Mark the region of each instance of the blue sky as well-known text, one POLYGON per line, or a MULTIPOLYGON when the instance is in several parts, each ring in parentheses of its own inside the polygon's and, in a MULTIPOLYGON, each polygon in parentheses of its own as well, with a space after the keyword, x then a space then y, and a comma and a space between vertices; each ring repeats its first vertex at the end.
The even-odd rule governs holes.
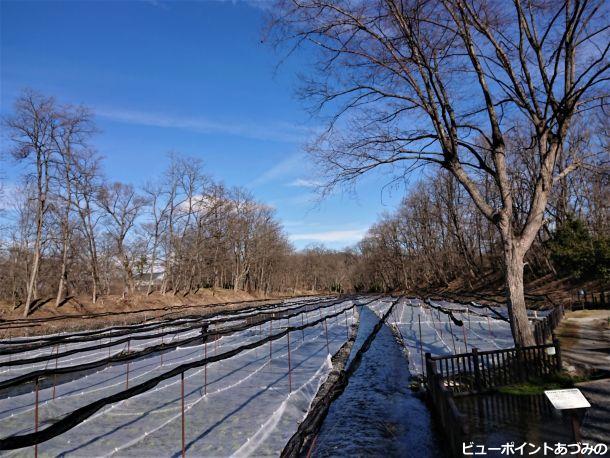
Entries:
MULTIPOLYGON (((96 121, 101 131, 92 142, 105 158, 104 169, 108 178, 142 185, 147 179, 159 175, 167 164, 167 152, 174 151, 201 158, 208 174, 230 186, 237 185, 251 190, 258 199, 274 207, 287 233, 298 249, 313 243, 323 243, 334 249, 354 244, 383 211, 392 210, 401 198, 403 190, 381 191, 388 178, 375 174, 359 183, 356 195, 337 194, 317 203, 310 184, 317 178, 302 147, 318 126, 294 95, 298 85, 298 73, 309 65, 304 55, 295 56, 278 68, 280 57, 271 47, 261 42, 264 5, 243 2, 81 1, 1 1, 0 5, 1 27, 0 101, 2 114, 8 113, 15 98, 22 89, 29 87, 57 98, 60 102, 87 105, 96 113, 96 121)), ((19 167, 6 159, 0 163, 9 186, 19 174, 19 167)))

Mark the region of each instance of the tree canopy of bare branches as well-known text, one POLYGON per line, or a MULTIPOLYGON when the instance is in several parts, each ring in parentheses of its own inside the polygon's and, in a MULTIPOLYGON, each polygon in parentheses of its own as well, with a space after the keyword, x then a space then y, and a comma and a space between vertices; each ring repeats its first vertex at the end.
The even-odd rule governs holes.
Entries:
POLYGON ((271 21, 271 36, 295 48, 302 47, 316 60, 316 67, 306 75, 302 94, 328 121, 328 128, 310 148, 326 175, 326 190, 350 182, 383 165, 402 175, 425 165, 447 170, 465 190, 478 210, 497 230, 501 240, 512 330, 516 345, 531 345, 534 341, 526 314, 523 286, 524 258, 542 226, 552 189, 573 171, 588 164, 600 151, 596 144, 586 150, 569 147, 572 129, 582 120, 603 112, 608 95, 610 41, 607 2, 587 1, 402 0, 342 1, 314 0, 287 0, 279 2, 271 21), (515 200, 523 188, 529 189, 523 200, 515 200))

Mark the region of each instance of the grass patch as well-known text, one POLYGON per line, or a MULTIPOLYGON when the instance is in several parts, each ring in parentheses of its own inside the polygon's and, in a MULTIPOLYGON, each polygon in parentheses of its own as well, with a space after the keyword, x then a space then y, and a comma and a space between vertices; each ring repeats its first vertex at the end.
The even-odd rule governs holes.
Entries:
POLYGON ((541 394, 546 390, 573 388, 575 384, 587 380, 585 377, 575 377, 565 373, 560 373, 542 377, 532 378, 527 382, 500 387, 497 391, 501 393, 515 395, 530 395, 541 394))

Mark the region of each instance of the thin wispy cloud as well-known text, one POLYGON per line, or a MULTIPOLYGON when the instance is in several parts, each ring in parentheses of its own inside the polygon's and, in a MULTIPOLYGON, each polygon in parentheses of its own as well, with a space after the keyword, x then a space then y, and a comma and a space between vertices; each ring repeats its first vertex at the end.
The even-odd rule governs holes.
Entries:
POLYGON ((95 111, 97 116, 113 121, 136 125, 164 128, 170 128, 186 130, 199 133, 231 135, 241 137, 260 140, 269 140, 296 143, 300 143, 306 140, 314 132, 310 128, 280 121, 276 122, 260 123, 233 120, 229 122, 222 122, 199 116, 190 116, 170 115, 143 111, 98 107, 95 111))
POLYGON ((317 180, 298 178, 286 184, 289 186, 294 187, 311 188, 315 188, 319 187, 322 183, 321 182, 317 180))
POLYGON ((303 167, 303 159, 302 154, 298 153, 290 155, 278 163, 267 170, 249 184, 253 187, 262 185, 286 176, 287 175, 295 172, 303 167))
POLYGON ((367 229, 356 229, 354 230, 334 230, 321 232, 305 233, 293 234, 289 235, 290 241, 303 241, 340 243, 349 244, 358 242, 365 236, 367 229))

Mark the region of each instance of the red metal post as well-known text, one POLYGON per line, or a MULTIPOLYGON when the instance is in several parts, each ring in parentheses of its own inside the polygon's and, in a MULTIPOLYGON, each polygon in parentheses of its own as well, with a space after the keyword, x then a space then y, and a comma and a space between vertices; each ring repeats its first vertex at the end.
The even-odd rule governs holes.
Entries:
MULTIPOLYGON (((56 380, 57 374, 54 374, 53 380, 53 384, 52 399, 55 399, 56 393, 56 380)), ((58 360, 59 344, 57 344, 56 349, 55 369, 57 369, 58 365, 58 360)))
POLYGON ((422 339, 421 320, 421 316, 422 315, 418 314, 419 335, 420 357, 421 355, 422 375, 424 371, 424 361, 423 348, 422 339))
MULTIPOLYGON (((272 355, 272 342, 270 339, 269 344, 269 360, 271 363, 272 355)), ((272 332, 272 321, 270 321, 269 324, 269 335, 271 338, 272 332)))
POLYGON ((184 392, 184 371, 181 374, 181 417, 182 439, 182 458, 186 457, 185 456, 185 441, 186 437, 185 432, 185 415, 184 392))
POLYGON ((325 318, 324 322, 325 332, 326 337, 327 353, 330 354, 329 347, 328 331, 327 328, 327 321, 325 318))
POLYGON ((463 332, 463 336, 465 345, 465 352, 468 352, 468 344, 467 339, 466 330, 464 325, 462 325, 463 332))
MULTIPOLYGON (((163 365, 163 351, 161 351, 160 354, 160 363, 162 367, 163 365)), ((164 345, 164 335, 162 332, 162 345, 164 345)))
POLYGON ((452 321, 450 316, 448 316, 448 321, 451 335, 452 339, 452 343, 454 351, 454 354, 457 354, 454 336, 452 328, 452 321))
MULTIPOLYGON (((207 361, 206 364, 204 366, 204 395, 207 395, 207 361)), ((204 356, 206 360, 207 358, 207 340, 204 344, 204 356)))
POLYGON ((292 391, 291 370, 291 359, 290 338, 290 332, 288 332, 287 335, 288 356, 288 375, 289 389, 289 393, 293 392, 292 391))
MULTIPOLYGON (((38 432, 39 416, 39 381, 38 376, 35 381, 35 432, 38 432)), ((34 447, 34 454, 35 458, 39 457, 38 456, 38 446, 37 443, 34 447)))
MULTIPOLYGON (((129 360, 127 361, 126 376, 126 389, 130 388, 129 387, 129 369, 130 367, 129 360)), ((130 340, 129 338, 127 345, 127 353, 131 352, 130 351, 130 340)))

